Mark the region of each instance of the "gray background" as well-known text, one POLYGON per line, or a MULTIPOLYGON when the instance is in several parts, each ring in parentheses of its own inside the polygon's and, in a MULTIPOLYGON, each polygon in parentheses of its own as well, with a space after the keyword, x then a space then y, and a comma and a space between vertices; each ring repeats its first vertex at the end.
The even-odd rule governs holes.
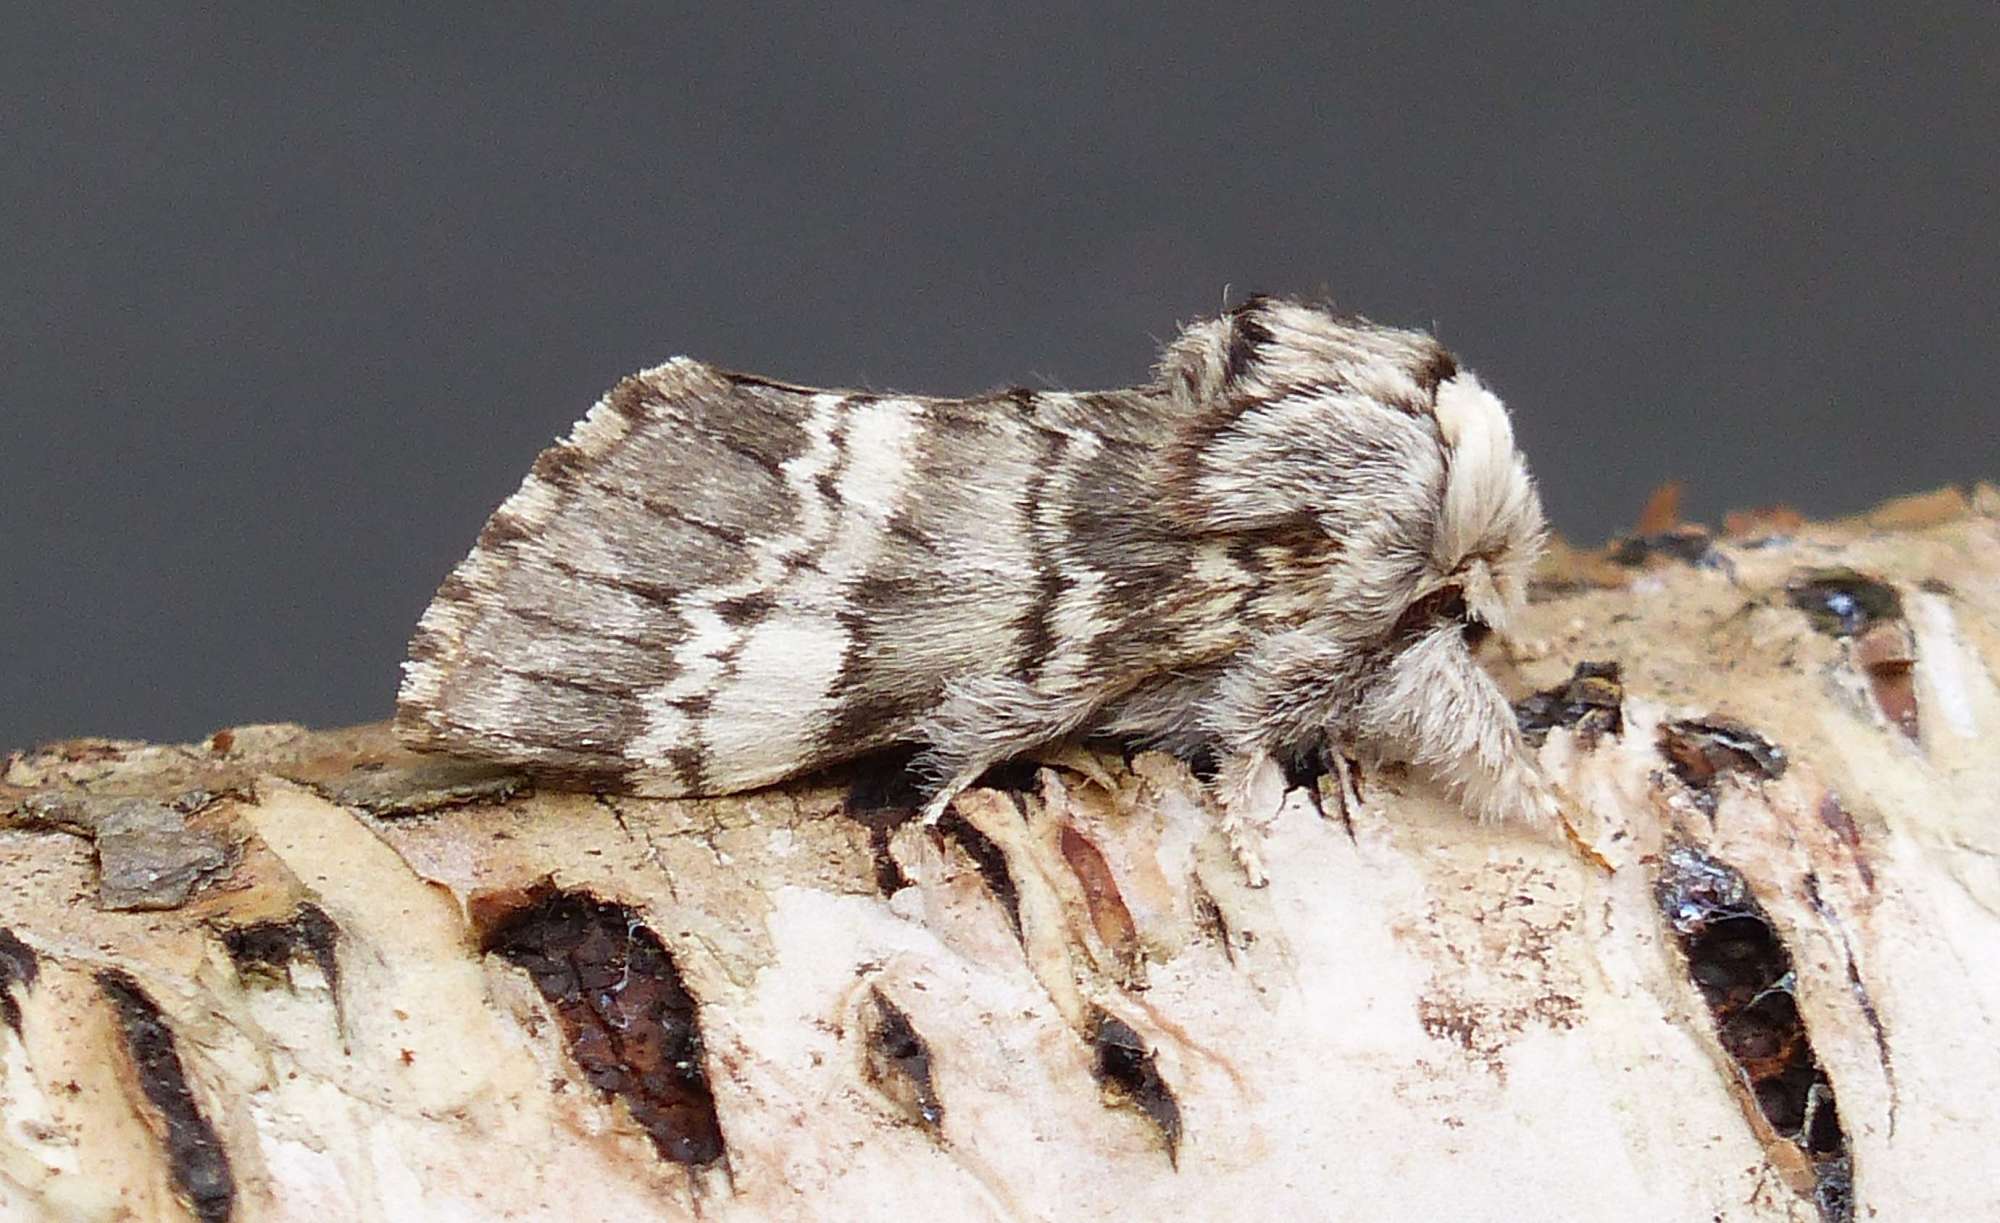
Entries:
POLYGON ((2000 9, 1988 4, 1913 6, 1491 6, 1490 16, 1417 5, 1207 4, 672 6, 489 12, 487 6, 342 7, 344 16, 66 4, 0 17, 0 329, 1 746, 77 732, 191 737, 236 720, 369 720, 389 712, 404 639, 431 591, 535 455, 620 374, 680 352, 797 381, 953 393, 1012 383, 1089 387, 1142 379, 1161 336, 1251 290, 1322 292, 1379 320, 1433 327, 1508 398, 1557 525, 1586 540, 1620 529, 1657 480, 1683 478, 1695 516, 1781 499, 1815 512, 1851 511, 1887 494, 2000 473, 1993 400, 2000 291, 2000 9))

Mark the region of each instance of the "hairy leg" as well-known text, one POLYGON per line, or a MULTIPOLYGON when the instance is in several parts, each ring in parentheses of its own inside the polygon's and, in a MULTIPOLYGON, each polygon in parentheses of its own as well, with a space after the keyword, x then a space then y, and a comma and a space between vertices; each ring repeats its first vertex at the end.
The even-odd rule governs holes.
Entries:
MULTIPOLYGON (((1359 765, 1341 748, 1336 748, 1327 753, 1333 777, 1331 797, 1335 808, 1332 814, 1338 818, 1351 841, 1355 839, 1354 818, 1363 806, 1360 784, 1359 765)), ((1322 783, 1321 794, 1325 797, 1325 787, 1322 783)))
POLYGON ((1391 653, 1379 647, 1358 649, 1308 633, 1285 634, 1269 639, 1224 678, 1208 717, 1221 747, 1232 755, 1280 754, 1300 744, 1323 740, 1337 753, 1353 749, 1366 758, 1406 761, 1439 782, 1477 818, 1546 825, 1558 815, 1555 798, 1523 741, 1511 706, 1474 659, 1456 626, 1442 626, 1391 653))
POLYGON ((1230 754, 1223 759, 1211 790, 1224 840, 1251 888, 1265 887, 1269 880, 1250 832, 1253 826, 1261 828, 1281 808, 1285 791, 1282 772, 1275 758, 1263 750, 1230 754))
POLYGON ((1251 830, 1266 825, 1277 813, 1286 792, 1276 758, 1294 754, 1303 745, 1328 742, 1329 728, 1339 724, 1366 669, 1367 656, 1321 634, 1297 631, 1268 638, 1219 677, 1202 712, 1202 723, 1222 762, 1211 790, 1226 840, 1253 886, 1262 886, 1265 875, 1251 841, 1251 830))
POLYGON ((1386 758, 1407 760, 1441 782, 1472 814, 1485 821, 1508 820, 1546 827, 1559 816, 1555 795, 1535 763, 1520 732, 1513 709, 1488 675, 1478 667, 1458 632, 1445 630, 1425 635, 1394 655, 1362 694, 1352 713, 1355 737, 1386 758))

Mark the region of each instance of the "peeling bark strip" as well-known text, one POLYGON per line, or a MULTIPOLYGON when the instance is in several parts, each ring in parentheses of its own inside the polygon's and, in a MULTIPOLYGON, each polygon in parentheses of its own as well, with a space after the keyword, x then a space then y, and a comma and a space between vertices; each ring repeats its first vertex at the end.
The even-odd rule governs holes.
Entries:
POLYGON ((1063 857, 1080 884, 1093 927, 1104 944, 1128 973, 1137 969, 1143 960, 1143 951, 1136 924, 1118 886, 1115 876, 1102 852, 1087 838, 1066 823, 1060 828, 1059 841, 1063 857))
POLYGON ((18 1000, 13 996, 13 987, 31 988, 39 975, 39 962, 35 952, 5 927, 0 927, 0 1019, 18 1035, 22 1034, 23 1017, 18 1000))
POLYGON ((1914 741, 1920 740, 1920 724, 1914 672, 1916 661, 1914 634, 1906 622, 1896 620, 1877 624, 1852 641, 1849 656, 1851 661, 1864 675, 1878 710, 1908 738, 1914 741))
POLYGON ((1006 861, 1005 854, 995 842, 954 809, 949 809, 936 825, 936 831, 961 847, 971 859, 991 892, 1003 905, 1017 939, 1022 935, 1019 895, 1006 861))
POLYGON ((1516 719, 1529 742, 1538 746, 1546 739, 1548 731, 1560 726, 1574 729, 1587 747, 1605 735, 1618 736, 1623 732, 1622 700, 1623 694, 1620 666, 1616 661, 1584 661, 1577 664, 1569 680, 1560 685, 1531 694, 1515 704, 1516 719))
POLYGON ((1890 1093, 1889 1114, 1893 1134, 1896 1111, 1899 1105, 1895 1066, 1886 1028, 1875 1002, 1861 976, 1850 937, 1836 910, 1828 904, 1821 892, 1817 876, 1809 871, 1804 878, 1808 898, 1816 913, 1827 922, 1839 939, 1843 953, 1849 990, 1869 1027, 1890 1093))
POLYGON ((21 807, 30 825, 53 826, 92 839, 98 858, 98 906, 102 909, 164 911, 182 906, 195 891, 211 884, 228 869, 238 853, 235 845, 214 827, 191 822, 189 813, 212 796, 208 790, 175 794, 173 802, 132 795, 93 795, 56 790, 29 796, 21 807))
POLYGON ((1182 1132, 1181 1112, 1174 1094, 1159 1074, 1155 1055, 1129 1025, 1109 1013, 1098 1011, 1091 1040, 1096 1051, 1095 1074, 1101 1086, 1113 1097, 1138 1109, 1161 1134, 1170 1160, 1177 1166, 1178 1147, 1182 1132))
POLYGON ((944 1110, 935 1093, 929 1047, 915 1029, 907 1014, 877 988, 872 988, 861 1018, 864 1026, 864 1074, 906 1118, 935 1137, 941 1137, 944 1110))
POLYGON ((1820 1066, 1798 1008, 1793 960, 1768 916, 1739 872, 1693 845, 1677 844, 1668 849, 1655 892, 1659 908, 1677 937, 1691 977, 1709 1007, 1719 1041, 1736 1066, 1760 1115, 1774 1134, 1804 1155, 1815 1175, 1815 1200, 1828 1223, 1844 1223, 1851 1218, 1852 1165, 1831 1084, 1820 1066))
POLYGON ((202 1223, 218 1223, 232 1216, 235 1185, 229 1162, 214 1128, 197 1107, 176 1048, 175 1037, 158 1007, 131 976, 117 970, 105 970, 96 975, 97 984, 112 1004, 138 1085, 156 1113, 164 1131, 162 1140, 174 1182, 202 1223))
POLYGON ((724 1154, 723 1137, 705 1070, 695 1000, 687 991, 668 951, 634 910, 581 893, 548 890, 496 920, 481 947, 525 969, 560 1019, 573 1057, 587 1079, 606 1094, 621 1098, 664 1158, 688 1165, 710 1165, 724 1154))

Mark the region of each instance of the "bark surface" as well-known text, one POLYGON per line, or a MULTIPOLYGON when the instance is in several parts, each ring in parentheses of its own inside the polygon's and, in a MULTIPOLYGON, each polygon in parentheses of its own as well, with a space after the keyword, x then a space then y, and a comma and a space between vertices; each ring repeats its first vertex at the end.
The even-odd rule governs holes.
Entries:
POLYGON ((1332 778, 1263 778, 1275 816, 1253 832, 1271 883, 1247 887, 1183 763, 1082 750, 996 778, 928 831, 890 761, 730 800, 668 801, 563 792, 398 748, 384 728, 235 727, 193 746, 80 739, 12 755, 0 778, 0 1216, 10 1219, 861 1219, 1293 1218, 1952 1219, 2000 1213, 1988 1135, 2000 1074, 2000 489, 1912 497, 1843 523, 1745 515, 1721 536, 1670 526, 1600 553, 1557 552, 1513 638, 1486 647, 1564 796, 1581 849, 1553 833, 1472 824, 1413 777, 1371 773, 1347 802, 1332 778))

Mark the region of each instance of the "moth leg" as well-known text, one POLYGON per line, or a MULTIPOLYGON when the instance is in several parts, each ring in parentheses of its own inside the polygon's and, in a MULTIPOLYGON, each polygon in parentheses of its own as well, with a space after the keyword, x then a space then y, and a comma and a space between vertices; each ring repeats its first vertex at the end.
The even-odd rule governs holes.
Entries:
POLYGON ((1557 818, 1556 798, 1523 740, 1511 705, 1474 659, 1457 627, 1447 625, 1412 640, 1385 661, 1371 661, 1333 641, 1298 632, 1271 637, 1224 678, 1208 720, 1223 741, 1237 745, 1304 741, 1315 737, 1358 750, 1363 758, 1408 762, 1441 784, 1475 818, 1549 827, 1557 818))
POLYGON ((1344 788, 1343 803, 1350 811, 1364 808, 1365 800, 1362 791, 1362 772, 1360 764, 1343 750, 1336 750, 1332 755, 1336 776, 1344 788))
POLYGON ((991 767, 1061 740, 1086 721, 1099 702, 1074 696, 1053 697, 1022 681, 989 676, 953 681, 920 729, 927 746, 917 761, 918 768, 941 779, 922 812, 925 825, 936 825, 957 795, 971 786, 991 767))
POLYGON ((1322 783, 1318 789, 1323 801, 1330 794, 1335 816, 1339 819, 1351 841, 1355 839, 1354 816, 1365 808, 1360 786, 1360 765, 1343 750, 1336 747, 1327 753, 1332 779, 1331 788, 1322 783))
POLYGON ((1481 821, 1515 821, 1545 829, 1559 819, 1557 796, 1526 747, 1512 708, 1490 678, 1475 664, 1457 632, 1426 635, 1400 652, 1358 702, 1354 715, 1355 731, 1373 752, 1388 758, 1409 760, 1440 781, 1481 821))
POLYGON ((1282 773, 1274 756, 1260 747, 1230 753, 1220 766, 1212 789, 1220 828, 1229 849, 1251 888, 1263 888, 1269 881, 1250 831, 1253 826, 1264 828, 1282 805, 1284 790, 1282 773))

